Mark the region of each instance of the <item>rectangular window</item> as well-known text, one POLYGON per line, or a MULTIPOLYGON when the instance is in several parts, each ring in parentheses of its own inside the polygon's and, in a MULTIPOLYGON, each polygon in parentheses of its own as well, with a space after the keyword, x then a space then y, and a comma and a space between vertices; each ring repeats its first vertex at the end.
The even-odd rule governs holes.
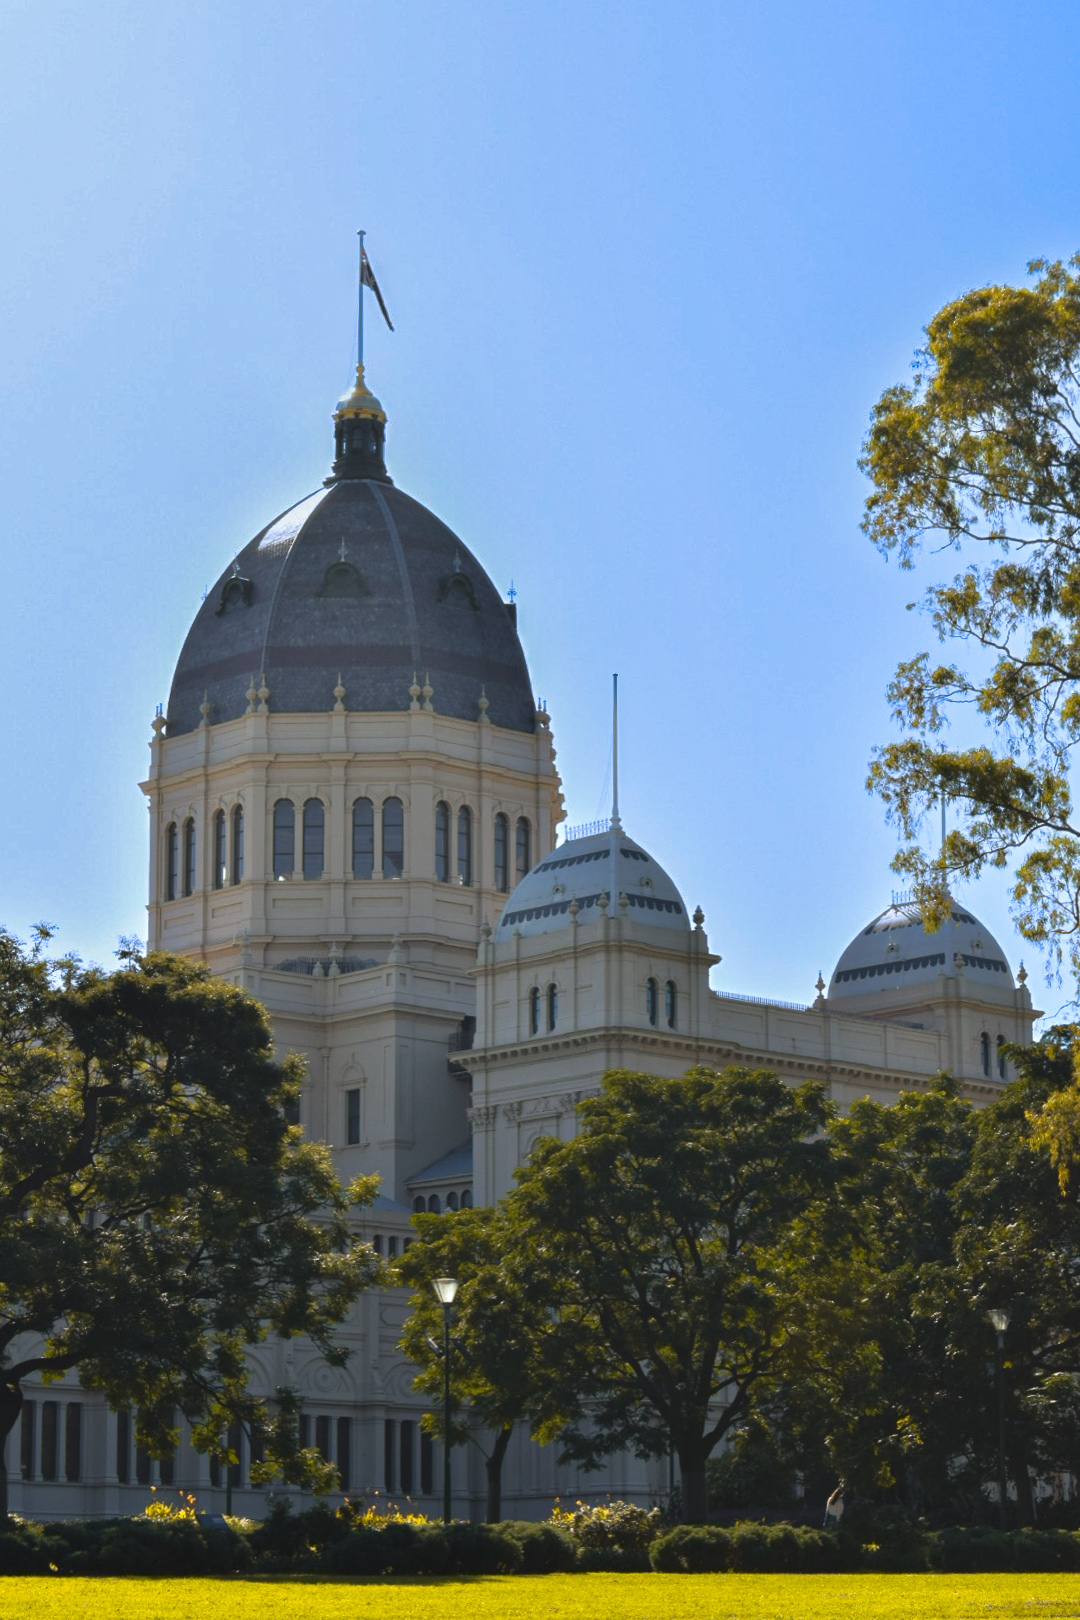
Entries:
POLYGON ((116 1476, 119 1483, 126 1484, 130 1481, 131 1425, 130 1412, 126 1409, 122 1409, 116 1413, 116 1476))
POLYGON ((139 1444, 136 1448, 136 1479, 138 1484, 148 1486, 151 1482, 151 1466, 152 1462, 149 1453, 143 1445, 139 1444))
POLYGON ((366 797, 355 801, 353 809, 353 877, 360 879, 371 879, 374 868, 374 811, 372 801, 366 797))
POLYGON ((242 1429, 239 1422, 234 1422, 228 1428, 228 1447, 236 1455, 237 1461, 229 1465, 228 1476, 229 1482, 234 1489, 241 1488, 244 1482, 243 1471, 243 1442, 242 1429))
POLYGON ((324 865, 324 841, 325 813, 322 800, 311 799, 305 802, 303 813, 303 844, 302 867, 304 879, 309 881, 321 878, 324 865))
POLYGON ((371 1240, 373 1249, 376 1255, 381 1257, 383 1252, 383 1244, 381 1234, 374 1234, 371 1240))
POLYGON ((209 1468, 210 1484, 212 1488, 216 1489, 220 1488, 222 1480, 222 1470, 221 1461, 218 1456, 211 1454, 209 1461, 209 1468))
POLYGON ((294 863, 294 842, 295 816, 293 804, 287 800, 280 800, 275 803, 273 814, 273 871, 275 879, 292 877, 294 863))
POLYGON ((405 1496, 411 1495, 413 1488, 414 1437, 415 1423, 410 1420, 403 1420, 400 1425, 400 1489, 405 1496))
POLYGON ((315 1445, 324 1461, 331 1462, 331 1419, 325 1415, 318 1415, 315 1421, 315 1445))
POLYGON ((351 1420, 347 1417, 342 1417, 337 1420, 336 1457, 341 1490, 348 1492, 351 1481, 351 1420))
POLYGON ((395 1457, 395 1425, 394 1420, 388 1419, 384 1423, 384 1489, 389 1493, 393 1492, 395 1487, 394 1471, 395 1457))
POLYGON ((220 889, 225 885, 227 874, 226 830, 225 812, 219 809, 215 814, 213 823, 214 837, 214 858, 213 885, 215 889, 220 889))
POLYGON ((347 1145, 358 1145, 361 1141, 361 1088, 354 1088, 346 1091, 347 1117, 347 1145))
POLYGON ((65 1414, 65 1469, 66 1479, 71 1482, 79 1481, 81 1473, 82 1404, 73 1402, 67 1404, 65 1414))
POLYGON ((21 1477, 25 1480, 32 1480, 34 1476, 34 1457, 36 1402, 24 1400, 21 1415, 21 1433, 20 1466, 21 1477))
POLYGON ((47 1401, 42 1403, 41 1446, 41 1478, 47 1481, 56 1481, 58 1472, 58 1417, 59 1409, 57 1401, 47 1401))
POLYGON ((193 820, 189 818, 184 824, 183 833, 183 892, 186 897, 194 893, 196 885, 196 856, 195 825, 193 820))
POLYGON ((425 1495, 433 1495, 434 1473, 433 1443, 431 1434, 421 1427, 420 1436, 420 1471, 421 1493, 425 1495))
POLYGON ((507 892, 509 885, 509 822, 506 814, 500 813, 495 816, 494 829, 494 864, 495 886, 499 892, 507 892))
POLYGON ((397 1236, 390 1234, 387 1239, 387 1258, 395 1258, 397 1255, 397 1236))
POLYGON ((232 873, 232 884, 237 884, 242 881, 244 865, 244 827, 243 810, 241 806, 236 806, 233 812, 232 873))
POLYGON ((249 1469, 251 1464, 261 1463, 265 1461, 265 1437, 260 1427, 254 1426, 249 1441, 249 1469))
POLYGON ((298 1436, 300 1449, 305 1450, 311 1447, 311 1420, 309 1415, 301 1413, 298 1422, 298 1436))

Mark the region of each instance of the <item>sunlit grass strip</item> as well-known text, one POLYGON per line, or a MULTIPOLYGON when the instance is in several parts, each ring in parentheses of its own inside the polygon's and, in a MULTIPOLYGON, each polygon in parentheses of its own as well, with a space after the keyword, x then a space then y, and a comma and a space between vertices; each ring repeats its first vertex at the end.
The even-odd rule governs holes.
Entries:
POLYGON ((0 1577, 0 1620, 537 1620, 537 1615, 561 1620, 661 1620, 1014 1620, 1080 1620, 1080 1581, 1071 1574, 632 1575, 588 1574, 530 1577, 317 1579, 191 1579, 0 1577))

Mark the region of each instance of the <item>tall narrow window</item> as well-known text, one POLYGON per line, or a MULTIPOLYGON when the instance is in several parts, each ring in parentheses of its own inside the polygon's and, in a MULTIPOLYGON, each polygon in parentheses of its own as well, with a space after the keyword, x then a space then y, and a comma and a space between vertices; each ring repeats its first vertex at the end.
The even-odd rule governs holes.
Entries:
POLYGON ((305 880, 313 880, 322 877, 324 862, 324 839, 325 817, 324 807, 321 799, 313 798, 305 802, 303 810, 303 876, 305 880))
POLYGON ((236 885, 242 881, 244 870, 244 815, 242 806, 236 804, 232 813, 232 849, 231 884, 236 885))
POLYGON ((349 1491, 351 1481, 351 1421, 349 1417, 338 1417, 336 1427, 336 1462, 338 1470, 340 1487, 343 1492, 349 1491))
POLYGON ((547 995, 547 1031, 552 1031, 556 1028, 558 1012, 558 994, 556 986, 553 982, 548 988, 547 995))
POLYGON ((395 1488, 395 1421, 387 1418, 384 1422, 384 1489, 388 1492, 393 1492, 395 1488))
POLYGON ((530 871, 531 861, 531 831, 529 821, 523 817, 517 819, 516 830, 516 878, 518 882, 530 871))
POLYGON ((41 1447, 41 1477, 48 1481, 56 1481, 58 1468, 58 1403, 54 1401, 42 1402, 41 1447))
POLYGON ((287 878, 292 875, 294 864, 295 818, 293 804, 288 799, 282 799, 275 802, 273 816, 273 874, 275 879, 287 878))
POLYGON ((151 1480, 151 1457, 143 1444, 137 1442, 135 1458, 136 1466, 136 1482, 141 1485, 148 1485, 151 1480))
POLYGON ((411 1420, 402 1420, 400 1427, 400 1491, 406 1496, 410 1495, 413 1489, 414 1457, 414 1443, 415 1423, 411 1420))
POLYGON ((984 1031, 980 1036, 980 1054, 982 1073, 989 1078, 990 1072, 990 1039, 988 1033, 984 1031))
POLYGON ((447 1195, 446 1200, 446 1205, 447 1211, 457 1212, 459 1205, 458 1194, 454 1191, 450 1191, 447 1195))
POLYGON ((420 1434, 420 1490, 423 1495, 433 1495, 434 1473, 433 1441, 430 1434, 422 1428, 420 1434))
POLYGON ((674 981, 668 980, 665 987, 665 1016, 668 1027, 674 1029, 676 1025, 677 1015, 677 988, 674 981))
POLYGON ((529 1028, 530 1034, 535 1035, 539 1032, 540 1020, 540 989, 534 986, 529 993, 529 1028))
POLYGON ((214 813, 213 824, 213 887, 218 890, 225 886, 227 874, 226 839, 226 821, 225 812, 220 809, 214 813))
POLYGON ((328 1462, 332 1460, 330 1451, 331 1441, 331 1420, 329 1416, 320 1415, 316 1417, 315 1430, 315 1445, 323 1459, 328 1462))
POLYGON ((116 1415, 116 1475, 118 1483, 127 1484, 130 1480, 131 1442, 131 1418, 128 1408, 121 1408, 116 1415))
POLYGON ((183 892, 186 897, 194 893, 196 883, 196 847, 194 819, 189 817, 185 821, 183 827, 183 892))
POLYGON ((230 1451, 235 1454, 237 1461, 229 1466, 228 1473, 228 1481, 235 1490, 243 1486, 243 1470, 242 1429, 239 1422, 235 1422, 229 1425, 227 1438, 230 1451))
POLYGON ((20 1474, 24 1480, 32 1480, 35 1475, 34 1461, 35 1443, 35 1423, 37 1403, 31 1400, 24 1400, 21 1412, 20 1474))
POLYGON ((1005 1041, 1003 1036, 999 1035, 996 1042, 997 1052, 997 1063, 999 1076, 1003 1081, 1006 1077, 1006 1061, 1004 1049, 1005 1045, 1005 1041))
POLYGON ((369 879, 374 875, 374 810, 371 798, 361 797, 354 802, 352 829, 352 869, 354 878, 369 879))
POLYGON ((461 1209, 469 1209, 473 1207, 472 1192, 468 1189, 464 1189, 461 1195, 460 1203, 461 1209))
POLYGON ((442 800, 436 804, 435 825, 435 867, 437 880, 441 882, 450 882, 450 806, 442 800))
POLYGON ((358 1145, 361 1141, 361 1088, 351 1088, 346 1093, 346 1111, 347 1145, 358 1145))
POLYGON ((472 879, 472 814, 469 806, 463 806, 459 809, 457 821, 457 874, 459 883, 465 886, 471 885, 472 879))
POLYGON ((428 1212, 437 1214, 441 1213, 441 1208, 440 1199, 438 1194, 431 1194, 428 1199, 427 1208, 428 1212))
POLYGON ((75 1402, 67 1403, 65 1414, 65 1477, 70 1482, 77 1482, 81 1476, 82 1404, 75 1402))
POLYGON ((384 800, 382 811, 382 868, 384 878, 401 877, 404 867, 404 819, 402 801, 395 796, 384 800))
POLYGON ((170 823, 166 830, 165 853, 165 878, 166 900, 175 900, 179 892, 179 845, 178 830, 175 823, 170 823))
POLYGON ((648 1023, 652 1026, 656 1026, 658 1022, 658 984, 655 978, 650 977, 647 981, 646 990, 646 1010, 648 1023))
POLYGON ((509 886, 509 821, 505 814, 499 813, 495 816, 494 829, 494 868, 495 886, 498 891, 504 893, 508 892, 509 886))
POLYGON ((305 1450, 311 1448, 311 1419, 309 1414, 301 1414, 298 1423, 298 1430, 300 1449, 305 1450))

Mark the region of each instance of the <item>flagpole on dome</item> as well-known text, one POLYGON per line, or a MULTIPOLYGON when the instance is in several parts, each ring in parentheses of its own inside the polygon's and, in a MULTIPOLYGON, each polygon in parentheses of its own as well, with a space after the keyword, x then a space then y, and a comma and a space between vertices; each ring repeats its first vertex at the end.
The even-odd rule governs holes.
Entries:
POLYGON ((363 299, 364 277, 363 271, 364 259, 364 244, 365 230, 358 231, 359 247, 358 286, 358 368, 361 375, 363 367, 363 299))
POLYGON ((611 831, 616 832, 621 831, 618 803, 618 714, 617 685, 618 677, 616 672, 613 676, 613 799, 611 825, 611 831))

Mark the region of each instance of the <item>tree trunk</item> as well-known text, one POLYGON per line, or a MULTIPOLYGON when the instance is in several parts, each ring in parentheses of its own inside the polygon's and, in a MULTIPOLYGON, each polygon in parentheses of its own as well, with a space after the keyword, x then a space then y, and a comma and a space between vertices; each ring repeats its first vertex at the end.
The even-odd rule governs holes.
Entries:
POLYGON ((1009 1469, 1016 1491, 1016 1503, 1015 1508, 1016 1522, 1022 1527, 1032 1527, 1035 1523, 1035 1507, 1030 1472, 1027 1463, 1026 1447, 1022 1444, 1009 1446, 1008 1459, 1010 1465, 1009 1469))
POLYGON ((7 1444, 9 1436, 13 1433, 22 1408, 23 1399, 20 1387, 5 1386, 0 1388, 0 1523, 6 1521, 8 1514, 8 1465, 7 1444))
POLYGON ((486 1460, 485 1466, 487 1479, 486 1504, 486 1519, 488 1523, 498 1523, 501 1519, 501 1470, 512 1432, 512 1425, 508 1425, 498 1433, 491 1454, 486 1460))
POLYGON ((695 1451, 688 1454, 679 1447, 680 1478, 682 1521, 689 1523, 702 1523, 706 1521, 708 1508, 705 1460, 695 1451))

